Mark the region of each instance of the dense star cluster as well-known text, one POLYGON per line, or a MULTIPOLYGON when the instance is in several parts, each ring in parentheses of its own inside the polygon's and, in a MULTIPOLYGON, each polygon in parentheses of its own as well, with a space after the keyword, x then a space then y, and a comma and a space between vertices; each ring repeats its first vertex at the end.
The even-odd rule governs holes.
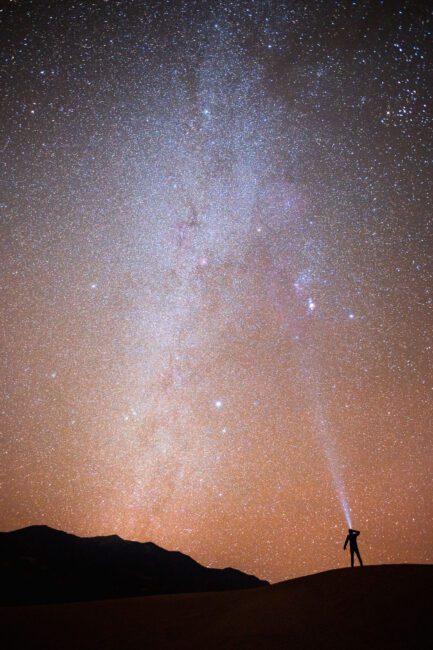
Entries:
POLYGON ((279 2, 275 1, 12 0, 1 9, 2 32, 1 355, 0 455, 1 459, 1 530, 42 522, 81 535, 114 534, 181 550, 208 566, 233 566, 273 581, 348 564, 342 549, 349 519, 361 531, 360 548, 365 563, 433 561, 432 440, 433 273, 432 166, 432 14, 427 3, 364 1, 279 2))

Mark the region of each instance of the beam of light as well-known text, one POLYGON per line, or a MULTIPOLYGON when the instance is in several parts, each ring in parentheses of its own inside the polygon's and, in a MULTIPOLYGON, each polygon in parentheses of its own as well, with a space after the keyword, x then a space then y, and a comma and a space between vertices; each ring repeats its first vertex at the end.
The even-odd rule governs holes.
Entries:
MULTIPOLYGON (((349 528, 352 528, 351 513, 341 469, 341 464, 336 441, 327 418, 325 406, 326 400, 320 388, 322 382, 317 367, 317 363, 312 357, 308 348, 306 344, 299 346, 299 354, 300 372, 304 379, 303 383, 308 399, 313 418, 313 428, 327 464, 333 483, 336 495, 349 528)), ((287 317, 287 305, 282 298, 278 288, 278 272, 274 274, 273 282, 269 286, 268 291, 273 308, 285 326, 292 329, 292 338, 298 342, 302 339, 297 332, 294 336, 293 332, 306 331, 306 325, 315 312, 316 304, 311 296, 306 297, 305 295, 313 281, 310 271, 301 273, 294 283, 297 298, 302 305, 304 311, 298 310, 298 317, 291 316, 291 321, 287 317), (307 315, 305 311, 305 304, 307 308, 307 315), (292 328, 297 323, 296 329, 292 328)))
POLYGON ((340 468, 341 464, 338 456, 338 452, 335 440, 330 432, 329 425, 322 413, 317 419, 316 432, 328 465, 329 470, 333 480, 335 491, 349 528, 352 528, 351 513, 343 479, 341 473, 340 468))
POLYGON ((319 443, 327 463, 330 474, 333 482, 336 495, 349 528, 352 528, 351 511, 341 470, 341 462, 335 437, 332 433, 330 425, 325 413, 324 398, 321 394, 316 373, 310 368, 309 373, 304 365, 303 369, 309 391, 310 401, 314 419, 313 426, 319 443))

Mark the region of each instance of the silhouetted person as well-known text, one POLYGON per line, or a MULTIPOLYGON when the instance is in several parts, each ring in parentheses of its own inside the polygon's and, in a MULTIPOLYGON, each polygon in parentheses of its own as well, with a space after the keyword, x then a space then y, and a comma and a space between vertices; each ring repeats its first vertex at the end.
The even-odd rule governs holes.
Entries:
POLYGON ((356 555, 361 567, 363 564, 359 551, 357 543, 357 538, 360 534, 360 532, 350 528, 344 544, 344 551, 349 542, 350 547, 351 561, 351 567, 354 567, 354 557, 356 553, 356 555))

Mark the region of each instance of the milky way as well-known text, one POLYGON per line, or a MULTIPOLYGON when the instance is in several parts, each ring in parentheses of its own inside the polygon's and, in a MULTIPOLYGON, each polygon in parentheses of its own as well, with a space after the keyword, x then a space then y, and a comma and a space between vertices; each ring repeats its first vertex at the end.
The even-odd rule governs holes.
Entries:
POLYGON ((3 11, 1 261, 1 530, 42 522, 81 535, 116 534, 183 551, 208 566, 234 566, 273 581, 340 566, 349 562, 342 549, 349 518, 361 530, 360 547, 365 563, 433 561, 432 458, 432 292, 433 288, 431 194, 432 11, 414 2, 147 2, 136 0, 57 2, 11 2, 3 11))

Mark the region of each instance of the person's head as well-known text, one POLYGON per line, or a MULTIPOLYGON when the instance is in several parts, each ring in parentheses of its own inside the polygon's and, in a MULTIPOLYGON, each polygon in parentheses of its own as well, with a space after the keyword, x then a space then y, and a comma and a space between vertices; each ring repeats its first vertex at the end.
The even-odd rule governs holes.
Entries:
POLYGON ((353 529, 349 528, 348 531, 350 535, 353 531, 353 529))

